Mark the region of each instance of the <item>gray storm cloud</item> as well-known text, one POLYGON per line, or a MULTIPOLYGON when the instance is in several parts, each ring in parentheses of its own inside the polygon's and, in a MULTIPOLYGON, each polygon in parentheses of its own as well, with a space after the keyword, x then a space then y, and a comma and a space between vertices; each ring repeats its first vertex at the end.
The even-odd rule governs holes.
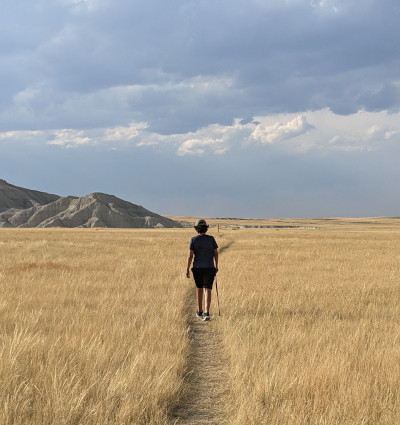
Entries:
POLYGON ((400 15, 399 7, 395 1, 320 1, 261 2, 257 1, 170 1, 150 0, 145 2, 93 0, 89 1, 70 1, 10 2, 3 8, 1 17, 0 78, 8 83, 3 86, 0 104, 1 130, 60 128, 79 128, 124 124, 133 121, 146 121, 155 132, 172 133, 191 131, 213 123, 230 124, 235 118, 286 112, 299 112, 329 108, 336 113, 347 115, 362 109, 373 111, 388 110, 397 111, 400 103, 398 68, 400 58, 397 25, 400 15))
POLYGON ((79 195, 96 191, 110 192, 156 211, 183 214, 206 214, 264 216, 399 214, 399 174, 397 161, 400 143, 399 111, 400 101, 400 33, 398 29, 400 10, 397 0, 270 0, 145 0, 21 0, 3 2, 0 17, 0 177, 20 186, 33 182, 33 188, 54 193, 79 195), (206 207, 193 192, 192 180, 204 180, 208 189, 206 207), (205 179, 204 168, 211 170, 205 179))

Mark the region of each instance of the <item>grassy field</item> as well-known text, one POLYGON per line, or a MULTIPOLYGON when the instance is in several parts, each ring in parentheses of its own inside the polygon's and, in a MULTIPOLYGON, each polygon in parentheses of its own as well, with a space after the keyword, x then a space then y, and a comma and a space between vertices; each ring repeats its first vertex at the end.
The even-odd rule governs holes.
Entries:
MULTIPOLYGON (((194 297, 193 283, 184 278, 188 240, 193 234, 192 229, 154 230, 120 230, 0 229, 0 424, 180 424, 172 413, 184 395, 184 380, 190 379, 187 361, 190 348, 188 317, 192 312, 187 300, 194 297)), ((228 395, 225 408, 228 424, 400 424, 400 293, 399 288, 400 230, 398 219, 352 220, 321 220, 290 220, 291 225, 316 229, 237 229, 238 222, 216 220, 210 234, 214 235, 222 251, 218 279, 222 316, 217 318, 213 304, 211 329, 219 334, 226 363, 224 373, 228 395)), ((258 221, 262 225, 270 225, 272 221, 258 221)))
POLYGON ((181 242, 172 231, 146 231, 20 230, 0 231, 0 424, 133 424, 166 423, 169 409, 179 394, 184 371, 187 346, 185 307, 187 284, 181 272, 183 259, 181 242))
POLYGON ((232 423, 301 424, 400 424, 400 297, 399 284, 400 230, 368 230, 360 225, 360 229, 307 231, 298 230, 258 231, 239 231, 223 260, 229 267, 222 267, 220 279, 224 284, 224 312, 221 329, 231 362, 231 404, 237 406, 232 423))

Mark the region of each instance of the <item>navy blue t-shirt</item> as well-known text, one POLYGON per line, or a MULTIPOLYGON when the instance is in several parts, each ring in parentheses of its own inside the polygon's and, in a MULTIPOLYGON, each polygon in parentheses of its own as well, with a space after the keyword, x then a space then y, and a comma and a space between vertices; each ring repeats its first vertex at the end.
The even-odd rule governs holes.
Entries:
POLYGON ((214 254, 214 250, 218 248, 218 246, 213 236, 207 235, 205 234, 192 237, 190 241, 190 245, 189 249, 194 251, 194 257, 193 268, 199 268, 214 267, 214 261, 213 263, 214 254))

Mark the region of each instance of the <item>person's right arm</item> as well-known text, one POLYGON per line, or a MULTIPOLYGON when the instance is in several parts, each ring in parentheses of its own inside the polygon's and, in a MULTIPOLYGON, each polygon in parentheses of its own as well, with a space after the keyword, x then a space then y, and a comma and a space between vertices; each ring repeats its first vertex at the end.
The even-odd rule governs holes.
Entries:
POLYGON ((216 271, 217 273, 218 271, 218 249, 214 249, 214 260, 216 271))

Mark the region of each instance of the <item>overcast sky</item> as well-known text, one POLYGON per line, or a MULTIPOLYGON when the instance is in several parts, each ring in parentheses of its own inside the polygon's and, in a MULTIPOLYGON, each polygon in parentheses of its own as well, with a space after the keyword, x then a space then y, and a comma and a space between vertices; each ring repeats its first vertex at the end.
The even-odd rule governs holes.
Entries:
POLYGON ((398 0, 40 0, 0 0, 0 177, 15 185, 57 194, 81 196, 96 191, 112 194, 162 214, 231 217, 400 216, 400 5, 398 0))

